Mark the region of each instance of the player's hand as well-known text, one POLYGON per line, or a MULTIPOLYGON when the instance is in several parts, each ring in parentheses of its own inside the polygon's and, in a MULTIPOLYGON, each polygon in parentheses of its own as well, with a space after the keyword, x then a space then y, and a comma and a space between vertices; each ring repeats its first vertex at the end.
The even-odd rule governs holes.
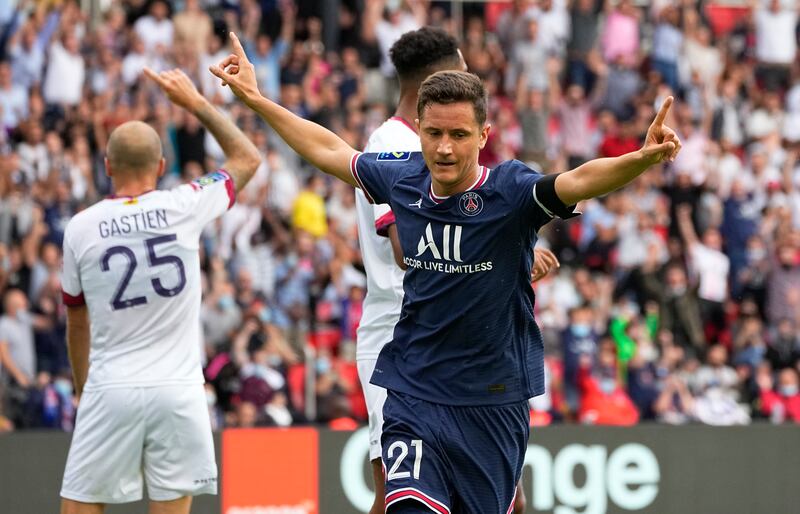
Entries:
POLYGON ((650 160, 652 164, 656 164, 666 160, 673 161, 678 154, 682 145, 674 130, 664 124, 665 119, 674 100, 672 96, 668 96, 665 100, 651 125, 648 130, 642 152, 646 158, 650 160))
POLYGON ((517 492, 515 497, 513 510, 513 514, 524 514, 526 511, 527 503, 525 493, 520 480, 517 487, 517 492))
POLYGON ((233 50, 233 53, 224 59, 217 65, 213 65, 209 67, 209 71, 222 80, 224 85, 228 85, 237 97, 244 101, 260 97, 254 66, 248 59, 238 38, 233 32, 230 32, 230 37, 233 50))
POLYGON ((560 263, 555 255, 550 250, 546 249, 534 248, 534 264, 531 273, 531 281, 536 282, 545 276, 555 268, 560 267, 560 263))
POLYGON ((144 74, 158 85, 164 92, 171 102, 189 111, 193 111, 200 105, 206 101, 186 74, 181 69, 174 69, 158 73, 155 72, 149 68, 145 67, 144 74))

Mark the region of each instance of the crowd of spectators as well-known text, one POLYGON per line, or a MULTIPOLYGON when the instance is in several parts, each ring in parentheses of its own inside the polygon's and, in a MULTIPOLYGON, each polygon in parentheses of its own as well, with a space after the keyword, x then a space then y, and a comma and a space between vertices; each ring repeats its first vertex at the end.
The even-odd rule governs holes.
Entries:
POLYGON ((204 353, 208 403, 214 427, 323 423, 342 429, 366 422, 353 356, 365 284, 358 244, 353 190, 310 169, 205 70, 229 52, 227 31, 237 31, 256 70, 263 93, 298 114, 334 130, 357 149, 391 112, 398 92, 387 50, 402 33, 429 24, 458 36, 468 68, 482 78, 490 91, 490 139, 480 158, 487 167, 515 157, 547 172, 568 169, 594 157, 615 156, 638 148, 657 107, 668 94, 677 98, 669 120, 685 145, 677 161, 650 170, 627 189, 581 204, 582 217, 546 226, 539 241, 557 253, 563 265, 536 284, 536 313, 546 347, 547 394, 531 401, 532 423, 633 424, 645 419, 669 423, 745 424, 757 419, 800 422, 800 67, 797 56, 798 10, 793 1, 711 2, 692 0, 522 0, 464 4, 458 17, 450 2, 418 0, 172 0, 97 0, 91 16, 74 0, 0 2, 0 397, 0 430, 45 427, 71 430, 75 409, 65 340, 65 309, 60 299, 59 267, 64 226, 74 213, 111 193, 102 155, 109 132, 128 119, 147 120, 162 136, 168 171, 161 186, 166 188, 214 170, 223 159, 221 150, 194 117, 172 106, 141 74, 143 68, 183 68, 212 102, 236 120, 263 153, 263 165, 231 210, 204 232, 202 249, 204 353))

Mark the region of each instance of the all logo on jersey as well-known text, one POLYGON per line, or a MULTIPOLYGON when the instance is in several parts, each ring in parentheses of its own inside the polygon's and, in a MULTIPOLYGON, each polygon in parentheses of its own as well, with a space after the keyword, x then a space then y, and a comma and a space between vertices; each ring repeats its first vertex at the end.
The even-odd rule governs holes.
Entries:
POLYGON ((198 178, 190 182, 191 187, 196 190, 202 189, 211 185, 217 182, 223 181, 228 179, 228 175, 220 171, 217 171, 198 178))
POLYGON ((461 243, 462 227, 458 225, 452 226, 448 224, 444 226, 441 239, 441 249, 434 238, 432 228, 430 223, 428 223, 425 232, 419 240, 417 257, 421 256, 429 250, 434 258, 449 261, 463 262, 461 256, 461 243), (451 228, 452 230, 452 238, 451 237, 451 228))
POLYGON ((428 223, 417 245, 417 253, 414 257, 404 256, 403 261, 409 269, 452 274, 467 274, 492 271, 494 263, 490 260, 479 262, 465 263, 462 254, 462 242, 463 226, 446 224, 441 227, 441 232, 438 227, 428 223))
POLYGON ((380 152, 375 160, 379 161, 405 161, 410 160, 411 152, 380 152))
POLYGON ((459 201, 459 208, 463 215, 470 216, 474 216, 480 213, 483 208, 483 201, 481 197, 478 193, 470 191, 463 194, 459 201))

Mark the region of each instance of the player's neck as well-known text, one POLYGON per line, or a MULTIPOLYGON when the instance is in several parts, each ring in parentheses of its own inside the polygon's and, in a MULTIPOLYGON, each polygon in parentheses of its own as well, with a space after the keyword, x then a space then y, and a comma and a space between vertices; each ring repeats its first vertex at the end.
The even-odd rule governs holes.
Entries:
POLYGON ((416 131, 415 121, 417 117, 417 113, 416 109, 417 103, 417 95, 415 94, 405 95, 401 95, 396 109, 392 117, 400 118, 406 122, 412 130, 416 131))
POLYGON ((431 185, 433 194, 438 197, 447 197, 468 191, 478 182, 480 174, 481 167, 476 164, 472 172, 468 174, 457 183, 448 185, 437 182, 431 175, 431 185))
POLYGON ((136 197, 156 189, 156 180, 144 179, 142 180, 126 180, 122 181, 118 180, 113 181, 114 196, 121 197, 136 197))

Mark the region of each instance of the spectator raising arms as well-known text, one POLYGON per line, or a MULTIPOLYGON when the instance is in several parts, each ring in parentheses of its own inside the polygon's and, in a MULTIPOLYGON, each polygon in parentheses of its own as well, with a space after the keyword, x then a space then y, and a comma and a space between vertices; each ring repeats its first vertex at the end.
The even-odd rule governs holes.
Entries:
MULTIPOLYGON (((162 140, 166 170, 157 187, 167 189, 199 178, 224 164, 224 154, 195 116, 171 105, 143 75, 143 69, 181 69, 257 147, 263 164, 231 210, 205 228, 200 237, 202 356, 217 424, 282 424, 317 420, 303 378, 323 352, 336 369, 351 370, 362 338, 357 327, 370 269, 353 226, 357 192, 318 175, 206 70, 230 52, 227 32, 240 33, 263 95, 293 112, 333 129, 354 148, 364 149, 372 133, 396 112, 414 127, 416 104, 400 105, 399 70, 389 50, 409 31, 432 25, 456 40, 468 68, 480 77, 491 95, 486 119, 494 126, 480 160, 491 169, 504 159, 517 159, 544 173, 576 167, 592 159, 639 149, 650 121, 666 96, 676 97, 666 123, 677 128, 685 147, 677 162, 660 164, 628 188, 579 205, 584 215, 565 226, 556 219, 541 230, 539 246, 549 248, 562 265, 536 283, 537 315, 554 381, 565 371, 563 396, 557 390, 546 408, 551 419, 574 421, 581 409, 577 355, 585 352, 596 366, 601 342, 609 335, 616 345, 621 384, 642 415, 665 421, 695 420, 695 402, 706 394, 693 387, 713 345, 724 345, 738 374, 733 389, 754 418, 766 417, 753 381, 767 371, 776 384, 782 369, 798 369, 800 326, 800 211, 800 74, 794 30, 799 17, 795 2, 755 0, 742 7, 743 21, 728 30, 715 10, 697 11, 693 2, 564 0, 465 3, 461 24, 436 2, 421 0, 348 1, 335 13, 296 1, 103 1, 95 19, 76 0, 0 2, 0 293, 22 290, 33 322, 34 360, 22 358, 27 339, 0 337, 0 405, 17 427, 62 426, 43 407, 70 372, 64 355, 66 311, 57 296, 64 229, 72 217, 112 192, 102 161, 110 133, 128 120, 150 123, 162 140), (266 404, 243 401, 238 393, 253 362, 282 375, 266 404), (584 334, 583 309, 591 311, 589 336, 584 334), (246 333, 247 320, 258 321, 256 332, 246 333), (246 351, 233 350, 247 334, 246 351), (686 220, 680 205, 692 208, 686 220)), ((343 403, 337 395, 318 395, 331 401, 338 419, 368 422, 357 390, 343 403)))

